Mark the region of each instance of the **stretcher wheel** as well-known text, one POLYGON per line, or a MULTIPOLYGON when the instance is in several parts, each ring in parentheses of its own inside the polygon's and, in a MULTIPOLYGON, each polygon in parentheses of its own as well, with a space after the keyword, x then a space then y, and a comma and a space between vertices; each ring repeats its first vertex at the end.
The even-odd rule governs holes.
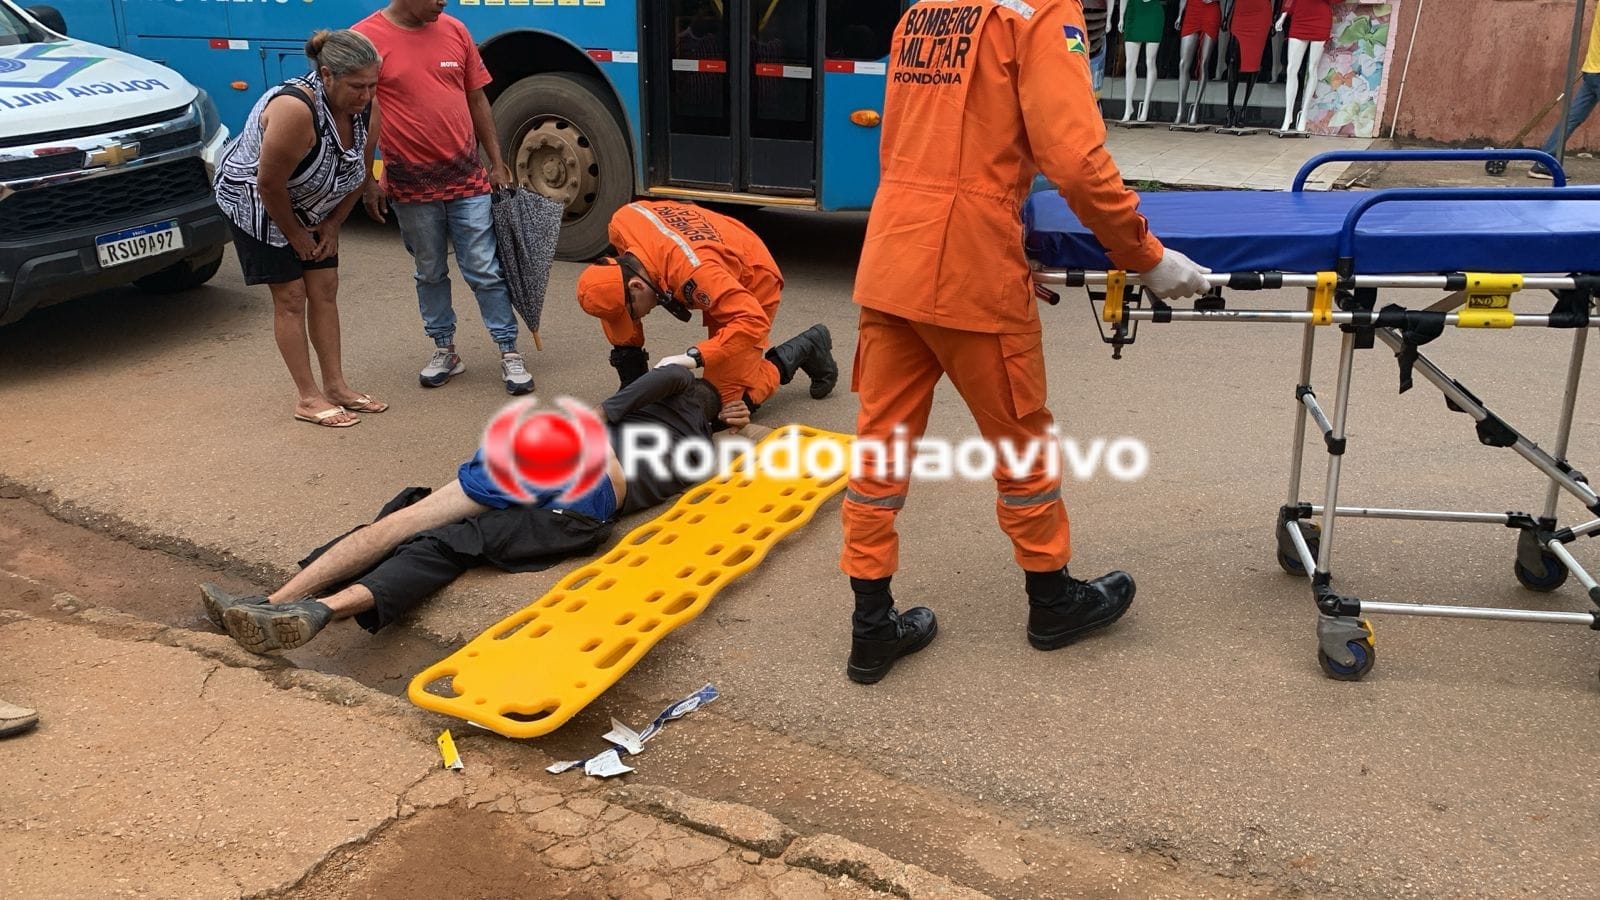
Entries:
POLYGON ((1536 592, 1550 592, 1559 588, 1567 580, 1569 573, 1564 564, 1552 554, 1540 554, 1545 572, 1542 576, 1527 569, 1519 560, 1514 562, 1514 575, 1523 587, 1536 592))
POLYGON ((1502 159, 1488 160, 1484 166, 1486 174, 1493 176, 1498 176, 1503 174, 1507 169, 1507 161, 1502 159))
MULTIPOLYGON (((1279 549, 1277 556, 1278 565, 1288 574, 1296 576, 1305 576, 1306 572, 1297 554, 1291 549, 1279 549)), ((1297 523, 1314 559, 1319 554, 1320 532, 1320 523, 1302 521, 1297 523)))
POLYGON ((1346 646, 1355 657, 1354 666, 1347 666, 1329 657, 1322 649, 1318 648, 1318 663, 1324 674, 1331 679, 1343 681, 1359 681, 1370 671, 1375 663, 1376 656, 1370 623, 1364 621, 1360 624, 1367 632, 1367 636, 1358 640, 1347 641, 1346 646))

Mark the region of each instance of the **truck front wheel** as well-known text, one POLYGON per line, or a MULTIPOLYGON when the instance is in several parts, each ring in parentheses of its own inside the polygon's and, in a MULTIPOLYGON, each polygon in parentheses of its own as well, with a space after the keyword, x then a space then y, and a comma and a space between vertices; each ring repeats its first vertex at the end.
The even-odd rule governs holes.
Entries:
POLYGON ((493 103, 493 116, 500 143, 519 184, 564 204, 565 210, 556 256, 566 260, 586 260, 602 254, 609 244, 607 229, 611 215, 632 198, 634 180, 630 153, 617 111, 607 99, 608 89, 594 78, 564 73, 534 75, 516 82, 493 103))

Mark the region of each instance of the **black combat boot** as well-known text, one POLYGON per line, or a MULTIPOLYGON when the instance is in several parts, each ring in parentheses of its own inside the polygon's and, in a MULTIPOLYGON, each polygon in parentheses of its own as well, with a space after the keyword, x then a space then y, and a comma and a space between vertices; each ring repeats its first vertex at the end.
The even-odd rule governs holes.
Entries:
POLYGON ((1025 573, 1030 612, 1027 633, 1030 644, 1038 650, 1055 650, 1093 630, 1110 625, 1122 616, 1131 605, 1136 589, 1133 579, 1125 572, 1115 571, 1088 582, 1073 579, 1064 568, 1058 571, 1025 573))
POLYGON ((619 375, 620 389, 624 389, 648 371, 648 352, 642 348, 632 347, 613 347, 610 356, 610 363, 617 371, 619 375))
POLYGON ((938 632, 934 613, 926 607, 916 607, 899 614, 893 609, 893 600, 889 590, 890 577, 878 579, 850 579, 855 595, 852 648, 847 665, 847 675, 852 681, 863 684, 876 683, 887 675, 898 658, 914 653, 927 646, 938 632))
POLYGON ((782 385, 789 383, 797 371, 804 371, 811 379, 809 392, 812 399, 822 399, 829 395, 837 383, 839 372, 838 366, 831 353, 831 335, 825 325, 817 324, 783 343, 768 350, 766 356, 778 369, 782 385))

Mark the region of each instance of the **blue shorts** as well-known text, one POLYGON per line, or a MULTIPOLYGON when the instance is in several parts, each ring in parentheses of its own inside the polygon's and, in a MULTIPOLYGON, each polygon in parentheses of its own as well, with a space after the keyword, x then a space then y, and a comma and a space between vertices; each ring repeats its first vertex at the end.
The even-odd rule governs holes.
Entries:
MULTIPOLYGON (((488 474, 481 449, 458 469, 458 480, 466 495, 476 503, 496 509, 504 509, 522 502, 505 493, 488 474)), ((611 520, 616 514, 618 505, 611 479, 603 475, 594 487, 585 495, 565 505, 556 502, 560 492, 538 497, 531 505, 538 508, 559 509, 579 513, 603 522, 611 520)))

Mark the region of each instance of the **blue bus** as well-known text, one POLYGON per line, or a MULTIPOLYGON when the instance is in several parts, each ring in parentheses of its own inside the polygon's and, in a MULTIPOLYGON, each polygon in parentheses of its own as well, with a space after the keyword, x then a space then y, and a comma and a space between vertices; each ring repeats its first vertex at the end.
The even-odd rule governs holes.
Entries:
MULTIPOLYGON (((613 211, 637 195, 825 210, 866 209, 876 189, 880 115, 890 34, 909 0, 453 0, 449 10, 469 27, 495 80, 488 90, 503 151, 522 183, 566 204, 558 255, 569 260, 593 257, 607 246, 606 224, 613 211)), ((229 129, 236 133, 250 107, 266 88, 307 69, 302 43, 315 28, 347 27, 385 4, 374 0, 44 0, 61 13, 72 36, 119 48, 170 66, 212 95, 229 129)))

